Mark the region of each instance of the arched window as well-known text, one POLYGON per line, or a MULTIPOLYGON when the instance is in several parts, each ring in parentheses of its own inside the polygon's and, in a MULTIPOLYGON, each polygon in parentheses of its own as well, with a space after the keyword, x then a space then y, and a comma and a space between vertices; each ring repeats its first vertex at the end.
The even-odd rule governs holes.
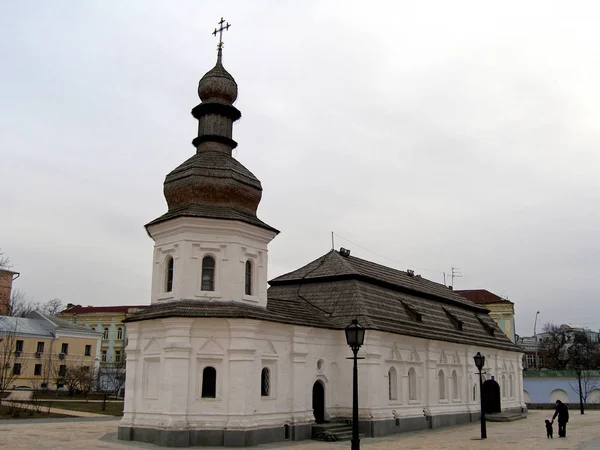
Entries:
POLYGON ((509 377, 508 381, 509 383, 509 388, 510 398, 514 398, 514 388, 512 374, 510 374, 509 377))
POLYGON ((201 291, 215 291, 214 287, 215 285, 214 281, 215 269, 215 261, 213 257, 209 256, 205 256, 202 261, 201 291))
POLYGON ((393 367, 389 369, 388 374, 388 396, 389 400, 397 400, 397 374, 396 369, 393 367))
POLYGON ((415 368, 410 368, 408 373, 409 385, 409 400, 417 400, 417 386, 416 373, 414 369, 415 368))
POLYGON ((253 272, 252 262, 248 259, 245 264, 245 294, 248 295, 252 295, 252 270, 253 272))
POLYGON ((117 340, 123 340, 123 330, 122 328, 118 328, 117 333, 117 340))
POLYGON ((452 375, 453 395, 453 399, 457 401, 460 397, 459 392, 459 387, 458 378, 456 370, 453 370, 452 375))
POLYGON ((108 338, 109 340, 109 328, 104 328, 103 335, 103 339, 107 340, 108 338))
POLYGON ((166 260, 165 275, 165 292, 172 292, 173 286, 174 266, 174 262, 173 257, 169 255, 166 260))
POLYGON ((502 398, 506 398, 507 396, 506 382, 506 378, 505 375, 502 375, 501 384, 502 382, 502 390, 501 394, 502 398))
POLYGON ((212 367, 208 366, 203 369, 202 385, 202 389, 201 398, 216 398, 216 369, 212 367))
POLYGON ((261 374, 261 396, 268 397, 270 394, 270 373, 269 369, 265 367, 265 368, 262 369, 261 374))
POLYGON ((439 399, 446 399, 446 394, 444 374, 443 370, 438 371, 438 383, 439 399))

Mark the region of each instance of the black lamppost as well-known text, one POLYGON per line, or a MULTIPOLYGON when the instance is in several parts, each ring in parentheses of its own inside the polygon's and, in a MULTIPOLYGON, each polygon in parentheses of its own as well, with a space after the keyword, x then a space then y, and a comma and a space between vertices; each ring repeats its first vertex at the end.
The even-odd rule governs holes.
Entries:
POLYGON ((478 352, 473 358, 476 366, 479 372, 480 397, 480 401, 481 415, 480 413, 481 421, 481 439, 486 439, 487 437, 484 404, 483 399, 482 384, 483 386, 482 379, 482 369, 485 363, 485 356, 480 354, 480 352, 478 352))
POLYGON ((357 354, 364 341, 365 329, 358 322, 356 318, 345 329, 346 340, 353 352, 353 358, 354 362, 353 371, 353 412, 352 427, 351 450, 359 450, 360 448, 358 413, 358 376, 357 361, 358 359, 357 354))

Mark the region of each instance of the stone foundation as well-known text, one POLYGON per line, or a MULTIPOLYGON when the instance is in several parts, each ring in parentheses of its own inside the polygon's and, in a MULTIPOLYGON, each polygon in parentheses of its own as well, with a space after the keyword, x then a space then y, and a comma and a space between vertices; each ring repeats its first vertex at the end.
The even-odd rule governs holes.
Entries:
MULTIPOLYGON (((244 430, 172 430, 138 427, 119 426, 117 437, 121 440, 145 442, 167 447, 219 446, 228 447, 249 447, 269 443, 310 439, 312 424, 293 426, 280 426, 267 428, 244 430)), ((360 421, 359 426, 360 433, 367 437, 381 437, 401 433, 476 422, 480 421, 480 413, 463 413, 428 416, 371 421, 360 421)), ((504 412, 521 412, 521 408, 509 408, 504 412)))

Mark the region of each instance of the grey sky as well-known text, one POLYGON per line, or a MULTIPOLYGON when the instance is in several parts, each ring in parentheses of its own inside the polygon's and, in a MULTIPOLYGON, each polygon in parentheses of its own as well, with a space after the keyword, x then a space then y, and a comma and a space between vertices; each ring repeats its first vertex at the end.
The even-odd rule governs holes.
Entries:
POLYGON ((142 226, 167 211, 161 187, 165 174, 192 155, 197 123, 189 112, 199 101, 196 92, 198 79, 215 64, 217 42, 210 34, 221 16, 233 24, 225 36, 224 65, 240 85, 237 105, 244 117, 235 125, 236 157, 262 181, 264 191, 258 217, 282 231, 270 246, 270 278, 305 264, 329 250, 331 230, 357 244, 336 237, 336 246, 349 247, 354 255, 417 273, 441 283, 452 265, 460 267, 463 277, 454 281, 457 289, 484 288, 515 301, 518 334, 531 335, 536 309, 541 311, 539 322, 573 322, 600 329, 600 241, 600 177, 600 32, 596 2, 387 2, 267 2, 141 1, 0 2, 0 180, 0 245, 22 276, 14 285, 38 301, 58 297, 64 301, 90 305, 149 303, 152 242, 142 226))

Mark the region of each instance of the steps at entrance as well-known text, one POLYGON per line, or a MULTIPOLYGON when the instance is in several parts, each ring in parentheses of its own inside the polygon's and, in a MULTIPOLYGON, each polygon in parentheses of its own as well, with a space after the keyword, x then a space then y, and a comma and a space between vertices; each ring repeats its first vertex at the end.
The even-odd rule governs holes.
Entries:
MULTIPOLYGON (((314 425, 312 427, 312 439, 324 441, 339 441, 350 440, 352 436, 352 428, 345 423, 337 422, 331 422, 314 425)), ((365 437, 361 434, 358 434, 360 438, 365 437)))
POLYGON ((508 412, 506 413, 495 413, 489 414, 489 413, 485 415, 486 421, 495 422, 510 422, 527 418, 526 414, 519 412, 508 412))

